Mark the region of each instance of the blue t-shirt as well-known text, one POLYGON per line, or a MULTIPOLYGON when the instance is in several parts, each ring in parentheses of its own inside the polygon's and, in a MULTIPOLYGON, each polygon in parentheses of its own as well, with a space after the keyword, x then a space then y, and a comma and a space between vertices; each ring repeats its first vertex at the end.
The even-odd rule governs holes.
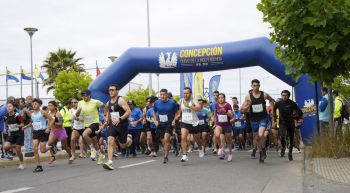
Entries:
POLYGON ((157 121, 160 123, 158 124, 163 126, 166 125, 171 125, 173 120, 174 120, 175 114, 178 110, 178 106, 176 102, 174 100, 170 99, 166 101, 158 100, 157 100, 154 105, 154 111, 156 112, 157 116, 157 121))
POLYGON ((131 113, 129 119, 129 130, 135 130, 142 129, 142 122, 139 122, 136 126, 136 127, 132 125, 132 123, 142 118, 143 118, 143 114, 141 110, 137 107, 134 107, 131 111, 131 113))
MULTIPOLYGON (((245 128, 245 121, 243 120, 237 120, 232 124, 232 128, 235 129, 240 129, 245 128)), ((235 110, 233 113, 235 118, 238 119, 242 118, 242 116, 243 114, 239 111, 236 112, 235 110)))
POLYGON ((210 111, 213 112, 216 110, 216 106, 217 102, 213 102, 215 101, 211 102, 209 108, 210 106, 210 111))
POLYGON ((199 123, 200 125, 207 124, 207 120, 209 116, 210 111, 209 113, 208 109, 204 108, 200 111, 195 112, 197 113, 197 117, 198 117, 200 123, 199 123))
POLYGON ((7 112, 7 108, 6 105, 1 105, 0 108, 0 131, 1 133, 4 129, 4 117, 7 112))
MULTIPOLYGON (((149 119, 153 120, 153 113, 154 111, 153 106, 152 108, 148 109, 146 113, 146 117, 149 119)), ((155 122, 151 122, 150 127, 151 129, 155 129, 156 127, 154 123, 155 122)))

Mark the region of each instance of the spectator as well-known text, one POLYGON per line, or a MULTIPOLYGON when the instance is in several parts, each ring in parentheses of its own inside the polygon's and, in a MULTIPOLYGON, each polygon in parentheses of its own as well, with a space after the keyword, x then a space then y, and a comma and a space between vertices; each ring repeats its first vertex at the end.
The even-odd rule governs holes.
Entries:
POLYGON ((339 96, 339 95, 338 91, 334 90, 332 93, 334 98, 334 112, 333 117, 335 125, 335 130, 337 135, 341 135, 342 131, 342 122, 343 122, 341 114, 343 103, 339 96))
POLYGON ((322 89, 322 95, 323 95, 319 103, 319 121, 320 129, 319 133, 322 137, 323 136, 327 133, 327 129, 329 128, 329 121, 330 115, 328 103, 328 88, 324 87, 322 89))

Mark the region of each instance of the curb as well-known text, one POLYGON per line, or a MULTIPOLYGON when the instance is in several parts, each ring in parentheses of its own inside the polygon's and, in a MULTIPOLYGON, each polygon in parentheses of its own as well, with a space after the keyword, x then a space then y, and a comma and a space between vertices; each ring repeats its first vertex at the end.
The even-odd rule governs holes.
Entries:
POLYGON ((304 170, 303 187, 304 193, 314 193, 315 191, 315 183, 313 165, 313 160, 310 155, 310 152, 312 148, 311 144, 304 147, 304 170))
MULTIPOLYGON (((17 166, 20 163, 18 159, 14 160, 1 160, 0 163, 0 168, 4 168, 13 166, 17 166)), ((31 164, 36 163, 34 157, 25 157, 24 160, 24 164, 31 164)), ((67 159, 68 161, 68 155, 65 153, 60 153, 62 154, 58 154, 54 157, 56 157, 56 160, 67 159)), ((40 156, 40 162, 43 163, 48 162, 50 157, 50 156, 45 155, 43 156, 44 155, 40 156)))

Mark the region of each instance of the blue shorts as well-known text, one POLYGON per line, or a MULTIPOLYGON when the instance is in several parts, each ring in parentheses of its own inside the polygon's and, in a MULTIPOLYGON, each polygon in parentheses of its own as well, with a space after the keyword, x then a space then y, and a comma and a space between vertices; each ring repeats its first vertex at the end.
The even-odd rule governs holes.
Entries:
POLYGON ((251 124, 252 132, 254 133, 258 132, 259 128, 263 127, 267 129, 268 129, 268 120, 269 119, 266 118, 262 119, 256 122, 252 122, 251 120, 250 126, 251 124))

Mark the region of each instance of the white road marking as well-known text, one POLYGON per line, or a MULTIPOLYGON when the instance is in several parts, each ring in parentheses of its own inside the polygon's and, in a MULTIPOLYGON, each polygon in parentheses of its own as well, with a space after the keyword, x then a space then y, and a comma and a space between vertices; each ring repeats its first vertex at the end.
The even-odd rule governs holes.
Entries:
POLYGON ((117 167, 120 169, 122 169, 135 166, 141 165, 149 163, 156 161, 157 160, 150 160, 148 161, 142 162, 128 165, 117 167))
POLYGON ((23 191, 28 190, 34 188, 32 187, 23 187, 21 188, 10 190, 0 192, 1 193, 14 193, 23 191))

